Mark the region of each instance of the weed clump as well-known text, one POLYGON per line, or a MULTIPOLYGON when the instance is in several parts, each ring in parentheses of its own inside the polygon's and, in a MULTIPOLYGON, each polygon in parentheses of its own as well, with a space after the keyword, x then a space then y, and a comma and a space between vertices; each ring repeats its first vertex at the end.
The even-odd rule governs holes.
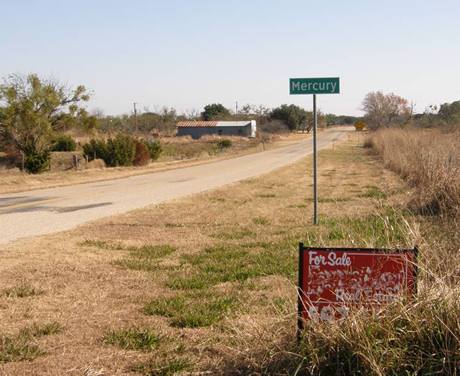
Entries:
POLYGON ((34 287, 28 283, 27 282, 23 282, 18 285, 3 290, 3 295, 10 298, 22 298, 34 296, 43 294, 45 292, 42 290, 34 287))
POLYGON ((230 148, 232 145, 232 141, 229 139, 220 139, 222 140, 218 140, 216 144, 218 148, 218 149, 222 150, 228 148, 230 148))
POLYGON ((36 323, 29 327, 24 328, 17 334, 12 336, 0 335, 0 363, 15 362, 17 361, 32 360, 39 356, 44 354, 36 342, 36 340, 44 336, 56 334, 62 331, 61 324, 53 322, 40 325, 36 323))
POLYGON ((237 301, 233 296, 220 296, 214 292, 209 292, 188 293, 183 295, 166 298, 161 298, 155 299, 144 306, 144 313, 148 315, 158 315, 170 318, 172 326, 182 328, 194 328, 210 326, 219 321, 234 308, 237 301))
POLYGON ((146 245, 141 247, 130 247, 129 250, 130 252, 128 256, 114 262, 115 264, 123 267, 128 269, 149 271, 156 270, 158 266, 158 259, 162 258, 175 252, 175 248, 168 245, 146 245))
POLYGON ((161 359, 153 358, 148 360, 148 361, 137 364, 131 368, 132 371, 140 373, 145 375, 156 376, 171 376, 179 374, 190 369, 192 364, 186 359, 175 358, 173 359, 161 359))
POLYGON ((114 345, 119 347, 123 349, 132 350, 151 351, 156 350, 160 342, 160 338, 157 334, 150 330, 146 329, 132 328, 128 328, 130 329, 114 330, 110 331, 104 336, 103 341, 105 344, 114 345))

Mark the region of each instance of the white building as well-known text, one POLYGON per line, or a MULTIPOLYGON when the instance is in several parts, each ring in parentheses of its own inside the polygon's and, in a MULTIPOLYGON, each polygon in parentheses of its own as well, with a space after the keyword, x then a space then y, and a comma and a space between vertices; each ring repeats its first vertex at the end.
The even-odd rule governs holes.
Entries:
POLYGON ((195 139, 197 139, 205 135, 239 136, 246 137, 256 137, 256 120, 249 120, 247 121, 182 121, 177 123, 177 136, 190 136, 195 139))

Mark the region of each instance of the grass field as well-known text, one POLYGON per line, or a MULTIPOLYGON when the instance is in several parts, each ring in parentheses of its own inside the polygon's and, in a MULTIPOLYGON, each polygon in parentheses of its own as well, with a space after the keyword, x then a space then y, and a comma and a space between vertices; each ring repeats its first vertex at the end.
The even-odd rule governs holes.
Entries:
POLYGON ((433 372, 455 370, 459 355, 458 263, 440 262, 449 251, 454 256, 460 241, 453 236, 443 243, 445 229, 409 212, 407 206, 414 192, 395 174, 383 168, 381 162, 362 147, 362 140, 356 134, 346 142, 319 153, 320 226, 311 226, 311 163, 308 159, 272 173, 213 191, 85 225, 71 231, 17 242, 0 250, 0 285, 4 287, 0 294, 0 374, 97 375, 169 375, 206 370, 212 374, 301 374, 308 373, 335 374, 334 366, 344 375, 352 366, 362 374, 400 374, 428 364, 433 372), (390 306, 379 327, 377 317, 358 311, 345 326, 312 324, 300 347, 295 342, 296 307, 297 247, 300 240, 309 245, 350 246, 419 246, 421 250, 420 305, 390 306))

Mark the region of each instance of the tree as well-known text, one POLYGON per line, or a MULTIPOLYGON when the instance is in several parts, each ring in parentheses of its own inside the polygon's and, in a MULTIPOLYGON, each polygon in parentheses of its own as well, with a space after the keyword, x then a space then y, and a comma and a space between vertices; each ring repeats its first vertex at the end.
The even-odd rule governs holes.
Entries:
POLYGON ((284 121, 291 131, 300 129, 309 131, 311 127, 308 121, 308 112, 298 106, 292 104, 290 105, 283 104, 279 107, 272 110, 270 117, 273 119, 284 121))
POLYGON ((455 123, 460 123, 460 101, 455 101, 451 103, 445 103, 440 106, 438 113, 439 117, 443 120, 448 123, 454 124, 455 123))
POLYGON ((362 109, 365 113, 366 122, 370 129, 376 129, 382 127, 386 127, 394 125, 401 125, 407 122, 412 117, 412 109, 409 105, 407 100, 393 93, 385 94, 379 91, 375 92, 371 92, 366 95, 362 103, 362 109))
POLYGON ((230 111, 225 107, 221 104, 220 104, 214 103, 216 104, 205 105, 204 110, 201 114, 202 118, 205 120, 223 120, 231 116, 230 111))
POLYGON ((0 137, 25 155, 26 169, 31 172, 39 172, 47 167, 49 160, 49 153, 56 131, 79 125, 92 126, 94 122, 84 109, 79 106, 80 102, 89 101, 89 94, 83 85, 72 90, 52 80, 43 80, 33 73, 27 76, 12 75, 8 77, 0 87, 0 106, 2 114, 0 121, 0 137))

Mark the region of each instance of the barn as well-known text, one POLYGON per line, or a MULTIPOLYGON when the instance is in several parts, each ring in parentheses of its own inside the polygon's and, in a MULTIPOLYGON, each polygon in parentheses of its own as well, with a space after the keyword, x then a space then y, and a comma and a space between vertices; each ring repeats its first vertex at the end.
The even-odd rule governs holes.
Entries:
POLYGON ((203 136, 207 135, 228 136, 235 136, 250 137, 252 138, 256 136, 256 120, 249 120, 247 121, 182 121, 177 123, 177 136, 190 136, 194 139, 198 139, 203 136))

